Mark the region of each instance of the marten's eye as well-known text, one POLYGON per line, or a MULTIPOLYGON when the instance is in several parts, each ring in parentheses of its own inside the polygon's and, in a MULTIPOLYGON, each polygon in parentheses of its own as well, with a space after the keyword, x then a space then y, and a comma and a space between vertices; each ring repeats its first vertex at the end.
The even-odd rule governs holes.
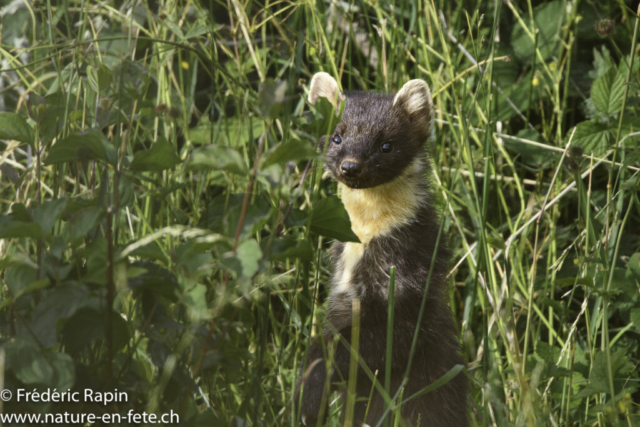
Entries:
POLYGON ((393 150, 393 146, 391 143, 387 142, 383 144, 382 144, 380 148, 381 152, 387 154, 387 153, 391 153, 393 150))
POLYGON ((332 142, 336 144, 340 144, 342 141, 342 140, 339 134, 335 134, 332 138, 332 142))

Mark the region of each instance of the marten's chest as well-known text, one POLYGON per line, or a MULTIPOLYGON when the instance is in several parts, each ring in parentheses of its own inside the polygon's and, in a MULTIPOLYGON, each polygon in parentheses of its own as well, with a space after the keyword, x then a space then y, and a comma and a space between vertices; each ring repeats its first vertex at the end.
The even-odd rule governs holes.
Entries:
POLYGON ((370 288, 376 285, 388 285, 388 267, 393 257, 400 255, 384 249, 396 246, 392 244, 386 244, 385 240, 392 240, 400 238, 394 235, 403 226, 413 221, 423 198, 422 190, 414 178, 419 165, 409 167, 407 172, 397 179, 385 185, 366 189, 354 189, 340 185, 342 200, 350 218, 352 229, 361 241, 339 244, 334 253, 334 273, 332 294, 343 295, 347 298, 352 298, 362 294, 366 287, 370 288))
POLYGON ((334 293, 341 294, 346 294, 354 292, 359 295, 360 279, 357 273, 357 268, 363 259, 365 250, 365 245, 361 243, 349 242, 344 244, 342 251, 334 268, 334 293))

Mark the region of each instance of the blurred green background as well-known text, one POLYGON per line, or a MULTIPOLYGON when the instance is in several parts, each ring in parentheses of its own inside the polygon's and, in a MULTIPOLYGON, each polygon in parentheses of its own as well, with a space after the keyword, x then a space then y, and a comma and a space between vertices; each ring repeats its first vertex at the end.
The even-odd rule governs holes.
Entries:
MULTIPOLYGON (((431 181, 451 251, 450 301, 457 320, 470 384, 470 418, 472 426, 640 426, 640 238, 639 165, 640 117, 637 2, 607 0, 495 1, 399 0, 388 2, 256 0, 106 1, 0 0, 0 383, 7 389, 126 391, 129 401, 108 404, 0 402, 3 413, 166 413, 173 409, 185 426, 297 426, 291 397, 310 337, 321 328, 330 274, 326 251, 332 239, 347 240, 353 235, 332 181, 322 179, 322 159, 313 146, 335 124, 326 105, 308 106, 306 93, 312 73, 324 70, 340 80, 344 89, 393 92, 409 79, 422 78, 430 84, 437 112, 430 148, 434 168, 431 181)), ((333 403, 327 424, 339 425, 340 404, 333 403)))

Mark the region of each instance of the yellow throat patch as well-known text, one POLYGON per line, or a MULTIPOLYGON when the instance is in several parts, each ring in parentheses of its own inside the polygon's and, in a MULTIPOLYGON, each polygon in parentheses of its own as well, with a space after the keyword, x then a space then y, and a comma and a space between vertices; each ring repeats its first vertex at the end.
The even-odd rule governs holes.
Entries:
POLYGON ((412 219, 423 200, 424 195, 419 182, 424 178, 421 172, 424 170, 424 163, 420 160, 415 160, 400 176, 388 183, 376 187, 363 189, 353 189, 339 183, 339 190, 341 194, 343 203, 349 215, 353 231, 364 245, 375 237, 386 233, 397 227, 405 224, 412 219))

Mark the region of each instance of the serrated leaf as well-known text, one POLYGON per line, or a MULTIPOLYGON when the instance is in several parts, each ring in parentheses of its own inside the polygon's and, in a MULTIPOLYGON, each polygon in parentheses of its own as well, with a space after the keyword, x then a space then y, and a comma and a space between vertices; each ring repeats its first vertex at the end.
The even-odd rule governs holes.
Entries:
MULTIPOLYGON (((608 379, 609 374, 606 353, 600 350, 596 355, 589 376, 588 384, 585 388, 575 395, 574 399, 581 399, 597 393, 605 393, 610 394, 610 389, 608 379)), ((627 358, 625 349, 620 349, 610 354, 611 366, 611 371, 613 375, 614 383, 614 391, 617 395, 622 386, 626 381, 626 376, 633 366, 627 358)))
MULTIPOLYGON (((533 11, 535 28, 539 30, 537 47, 542 55, 543 59, 547 59, 558 52, 560 41, 560 30, 566 16, 566 9, 563 1, 557 0, 535 7, 533 11)), ((533 58, 535 45, 534 41, 520 24, 516 24, 513 28, 511 36, 511 44, 518 58, 526 62, 530 62, 533 58)), ((530 21, 526 19, 525 21, 528 25, 530 21)), ((530 27, 528 32, 533 32, 530 27)))
MULTIPOLYGON (((585 121, 577 125, 572 142, 572 145, 578 145, 582 147, 584 151, 584 155, 588 157, 592 152, 594 156, 601 156, 609 148, 610 142, 611 134, 606 125, 589 121, 585 121)), ((569 132, 566 137, 569 138, 571 133, 569 132)))
POLYGON ((195 25, 188 30, 184 37, 186 39, 193 38, 207 33, 211 29, 207 26, 200 23, 195 23, 195 25))
POLYGON ((20 115, 10 112, 0 112, 0 139, 7 140, 14 140, 30 144, 34 144, 34 136, 32 128, 28 124, 26 120, 20 115))
POLYGON ((184 34, 182 30, 179 26, 167 19, 164 22, 165 26, 171 30, 178 38, 179 40, 183 40, 184 38, 184 34))
POLYGON ((275 164, 283 165, 291 161, 296 161, 316 158, 319 157, 319 153, 310 145, 300 141, 291 140, 285 143, 279 144, 267 152, 262 165, 262 169, 266 169, 275 164))
MULTIPOLYGON (((593 50, 593 69, 589 73, 589 77, 594 80, 604 75, 614 64, 611 58, 610 51, 603 45, 600 51, 594 47, 593 50)), ((594 25, 595 21, 591 24, 594 25)))
POLYGON ((637 146, 638 142, 640 142, 640 135, 628 136, 640 132, 640 117, 634 116, 624 116, 622 120, 621 134, 620 137, 621 141, 624 140, 625 147, 637 146))
POLYGON ((342 242, 360 242, 356 234, 353 232, 348 214, 341 201, 338 197, 333 196, 322 199, 317 203, 313 210, 313 215, 310 226, 312 231, 323 236, 336 239, 342 242))
POLYGON ((101 132, 93 130, 82 132, 76 132, 57 142, 50 149, 49 154, 45 160, 45 165, 57 164, 67 162, 96 160, 115 164, 116 156, 115 149, 101 132))
POLYGON ((181 161, 172 145, 163 137, 159 137, 157 141, 152 145, 150 149, 136 152, 130 167, 133 171, 153 171, 157 172, 172 168, 181 163, 181 161))
POLYGON ((591 91, 591 97, 596 108, 601 112, 607 115, 613 115, 618 113, 622 107, 624 92, 624 87, 626 79, 626 74, 619 70, 615 67, 611 67, 606 73, 594 81, 591 91))
POLYGON ((187 165, 187 171, 198 170, 205 170, 223 171, 241 175, 246 173, 247 169, 239 152, 234 149, 217 145, 211 145, 195 150, 189 159, 187 165))

